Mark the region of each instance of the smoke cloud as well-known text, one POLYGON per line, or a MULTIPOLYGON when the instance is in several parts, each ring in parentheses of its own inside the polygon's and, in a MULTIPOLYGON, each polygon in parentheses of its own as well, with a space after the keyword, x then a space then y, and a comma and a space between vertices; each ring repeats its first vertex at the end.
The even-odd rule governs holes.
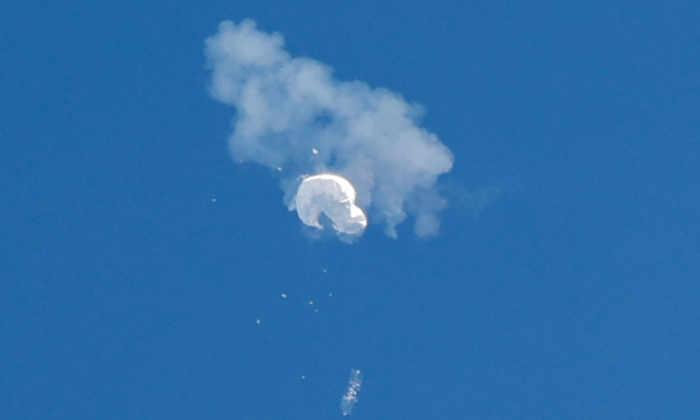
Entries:
POLYGON ((446 205, 434 188, 438 177, 450 171, 453 163, 452 153, 435 135, 416 125, 423 112, 419 105, 407 103, 400 95, 383 88, 374 89, 360 81, 336 81, 329 66, 309 58, 293 58, 284 49, 284 40, 281 34, 258 31, 255 21, 247 19, 238 24, 228 21, 220 23, 218 33, 206 40, 207 67, 211 72, 210 92, 214 99, 235 107, 234 128, 229 140, 230 153, 237 162, 255 162, 273 169, 280 177, 286 205, 290 205, 304 174, 336 173, 351 181, 357 192, 357 204, 366 210, 372 223, 381 222, 389 236, 396 237, 396 227, 410 215, 415 218, 415 232, 420 238, 437 234, 440 224, 437 215, 446 205))

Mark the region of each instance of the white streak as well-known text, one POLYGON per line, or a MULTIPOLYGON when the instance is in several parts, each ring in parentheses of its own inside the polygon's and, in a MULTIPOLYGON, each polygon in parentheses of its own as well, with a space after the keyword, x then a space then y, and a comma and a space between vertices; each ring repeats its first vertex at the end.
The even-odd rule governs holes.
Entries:
POLYGON ((340 407, 343 414, 345 416, 352 414, 353 409, 358 400, 358 396, 363 380, 363 376, 360 370, 352 369, 349 378, 347 391, 341 399, 340 407))

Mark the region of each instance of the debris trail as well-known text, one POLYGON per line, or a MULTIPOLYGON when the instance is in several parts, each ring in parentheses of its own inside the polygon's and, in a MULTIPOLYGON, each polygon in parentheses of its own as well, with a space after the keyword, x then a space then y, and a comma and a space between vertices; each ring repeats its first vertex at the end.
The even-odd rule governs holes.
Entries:
POLYGON ((356 369, 352 369, 349 378, 347 391, 341 399, 340 407, 344 416, 348 416, 352 414, 353 409, 358 400, 358 396, 363 380, 363 376, 360 370, 356 369))

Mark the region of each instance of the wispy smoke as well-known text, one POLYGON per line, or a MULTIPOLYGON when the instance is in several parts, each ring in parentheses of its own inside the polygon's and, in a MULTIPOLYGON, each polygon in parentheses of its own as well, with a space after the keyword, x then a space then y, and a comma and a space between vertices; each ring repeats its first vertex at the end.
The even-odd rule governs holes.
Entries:
POLYGON ((237 162, 251 161, 270 167, 280 174, 287 205, 296 192, 300 175, 328 172, 340 174, 352 182, 358 192, 357 203, 367 210, 371 222, 384 222, 388 236, 396 237, 396 226, 406 219, 408 213, 415 218, 415 233, 421 237, 435 235, 440 227, 436 213, 444 208, 445 202, 434 189, 438 176, 451 170, 453 159, 450 150, 434 135, 416 124, 423 111, 418 105, 407 103, 400 95, 385 89, 373 89, 362 81, 343 82, 333 79, 331 67, 309 58, 293 58, 284 49, 284 40, 281 34, 258 31, 253 20, 245 20, 238 25, 226 20, 220 24, 218 33, 206 40, 206 55, 212 75, 210 91, 213 98, 237 108, 233 132, 230 138, 230 151, 237 162))

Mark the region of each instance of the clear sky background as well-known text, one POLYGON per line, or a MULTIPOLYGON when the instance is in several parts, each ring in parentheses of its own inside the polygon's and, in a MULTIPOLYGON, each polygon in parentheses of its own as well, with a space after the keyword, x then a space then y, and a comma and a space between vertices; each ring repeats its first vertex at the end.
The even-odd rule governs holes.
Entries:
POLYGON ((339 406, 351 368, 362 369, 365 378, 353 419, 700 419, 700 7, 696 1, 648 2, 615 1, 531 2, 481 1, 215 1, 23 2, 9 0, 0 3, 0 419, 342 419, 339 406), (410 220, 399 227, 396 241, 373 224, 353 246, 331 239, 310 241, 296 215, 285 208, 278 182, 266 167, 232 162, 226 144, 235 110, 209 98, 203 44, 223 19, 239 20, 253 17, 262 31, 283 33, 288 52, 330 64, 338 80, 359 80, 397 92, 428 110, 421 123, 453 151, 456 165, 438 187, 451 204, 442 214, 441 235, 428 241, 415 238, 410 220))

